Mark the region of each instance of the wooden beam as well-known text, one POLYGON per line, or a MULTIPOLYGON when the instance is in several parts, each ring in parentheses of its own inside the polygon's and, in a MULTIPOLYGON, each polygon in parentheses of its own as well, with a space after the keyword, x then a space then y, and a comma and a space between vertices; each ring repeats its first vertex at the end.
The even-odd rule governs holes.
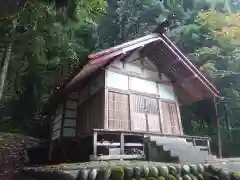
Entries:
POLYGON ((221 135, 220 130, 221 132, 220 127, 220 122, 218 114, 218 110, 217 106, 216 97, 214 97, 214 101, 215 113, 216 119, 217 137, 218 154, 218 158, 222 158, 222 146, 221 139, 221 135))

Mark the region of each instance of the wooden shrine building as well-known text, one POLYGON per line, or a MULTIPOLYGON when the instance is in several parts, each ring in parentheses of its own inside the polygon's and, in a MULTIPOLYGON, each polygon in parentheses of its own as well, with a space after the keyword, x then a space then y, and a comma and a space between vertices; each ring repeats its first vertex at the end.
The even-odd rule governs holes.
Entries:
POLYGON ((190 103, 196 101, 206 98, 212 98, 219 95, 218 90, 204 76, 180 51, 163 33, 153 33, 148 35, 96 53, 89 54, 86 59, 67 76, 58 87, 54 90, 46 104, 44 110, 46 119, 51 122, 51 126, 50 151, 49 155, 50 159, 59 153, 67 159, 78 159, 88 154, 90 159, 96 159, 101 155, 107 159, 112 154, 126 155, 133 151, 126 147, 137 147, 131 157, 137 154, 137 148, 142 147, 143 139, 150 135, 186 137, 183 132, 179 107, 182 104, 190 103), (113 146, 119 148, 119 150, 108 148, 113 146), (82 156, 77 158, 77 155, 82 156))

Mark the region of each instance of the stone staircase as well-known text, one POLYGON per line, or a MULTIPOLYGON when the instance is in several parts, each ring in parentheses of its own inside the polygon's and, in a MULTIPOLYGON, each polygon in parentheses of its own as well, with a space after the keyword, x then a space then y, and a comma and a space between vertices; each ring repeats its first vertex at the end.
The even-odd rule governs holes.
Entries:
POLYGON ((210 155, 207 150, 202 150, 202 146, 194 146, 192 142, 187 142, 185 138, 171 137, 149 136, 148 139, 147 147, 148 151, 148 160, 151 161, 171 162, 183 164, 186 163, 191 163, 193 164, 202 163, 206 161, 213 160, 217 159, 216 156, 210 155))

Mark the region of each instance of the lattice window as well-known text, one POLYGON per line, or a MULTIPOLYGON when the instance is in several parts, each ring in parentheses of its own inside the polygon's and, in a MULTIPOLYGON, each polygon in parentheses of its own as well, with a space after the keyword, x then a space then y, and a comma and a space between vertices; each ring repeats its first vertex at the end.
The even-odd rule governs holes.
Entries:
POLYGON ((146 97, 138 95, 134 95, 133 101, 133 105, 134 109, 133 107, 134 112, 139 113, 148 114, 157 115, 159 114, 158 109, 157 103, 156 99, 146 97))
POLYGON ((128 130, 129 128, 129 104, 128 106, 129 99, 128 101, 129 96, 125 94, 117 93, 113 92, 109 92, 108 95, 108 128, 113 129, 121 129, 128 130))

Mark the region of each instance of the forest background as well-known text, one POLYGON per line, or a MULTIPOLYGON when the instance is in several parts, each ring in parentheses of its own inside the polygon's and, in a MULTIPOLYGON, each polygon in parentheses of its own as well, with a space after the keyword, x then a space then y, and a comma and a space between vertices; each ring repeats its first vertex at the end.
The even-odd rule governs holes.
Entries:
MULTIPOLYGON (((54 0, 19 0, 16 6, 10 5, 17 0, 8 0, 4 6, 10 8, 0 13, 0 108, 0 131, 14 132, 36 136, 40 136, 36 129, 41 123, 39 113, 52 90, 61 78, 59 73, 62 69, 66 72, 81 61, 80 57, 84 57, 87 53, 104 49, 149 33, 171 13, 175 13, 176 17, 166 34, 191 60, 201 70, 216 84, 220 91, 221 97, 217 101, 219 111, 220 125, 223 153, 224 157, 235 156, 240 156, 240 24, 240 0, 107 0, 72 0, 66 1, 54 0)), ((212 150, 217 152, 217 132, 216 119, 213 102, 209 100, 205 100, 181 108, 184 133, 190 135, 208 136, 212 138, 212 150)))

